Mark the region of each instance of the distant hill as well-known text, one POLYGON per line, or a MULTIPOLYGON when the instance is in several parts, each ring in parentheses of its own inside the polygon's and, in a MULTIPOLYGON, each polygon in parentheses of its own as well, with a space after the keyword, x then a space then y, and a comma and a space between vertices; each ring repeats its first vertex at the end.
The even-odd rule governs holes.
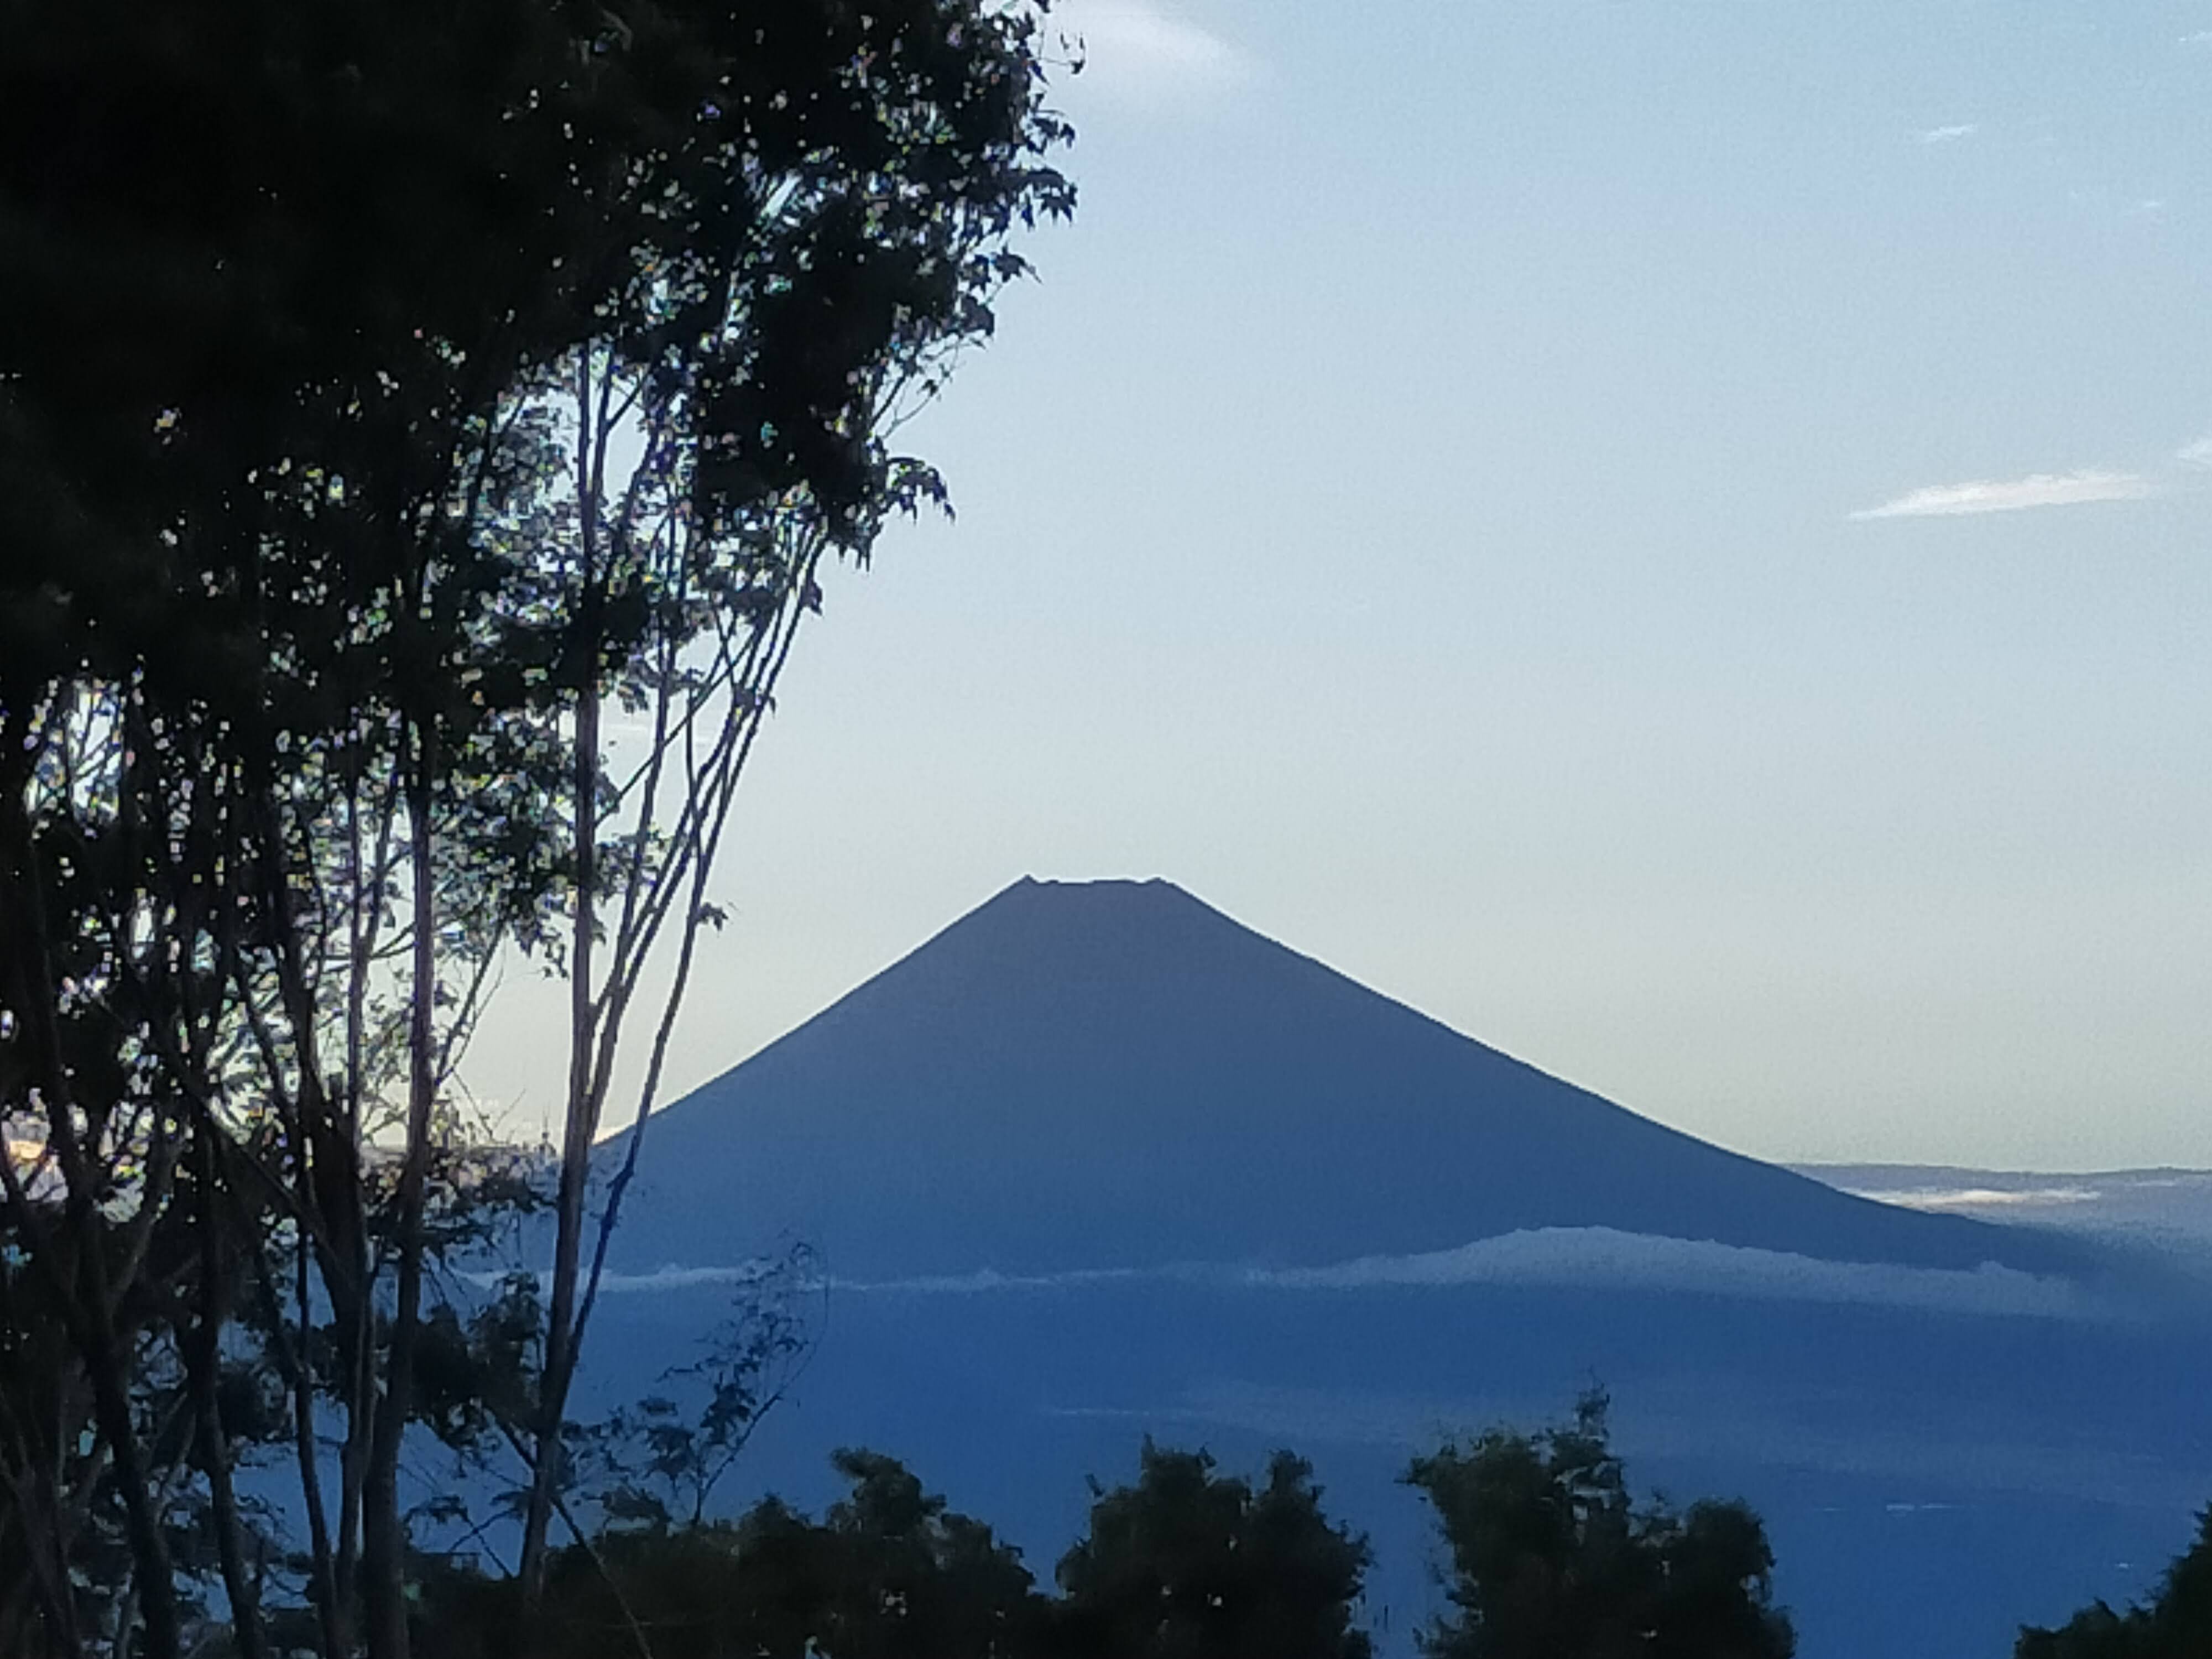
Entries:
POLYGON ((1796 1166, 1800 1172, 1849 1192, 1910 1208, 2025 1224, 2092 1237, 2138 1251, 2147 1246, 2175 1268, 2192 1272, 2201 1279, 2212 1272, 2212 1171, 2168 1167, 2067 1173, 1990 1170, 1955 1166, 1810 1164, 1796 1166))
POLYGON ((841 1277, 1052 1273, 1206 1262, 1292 1266, 1445 1249, 1519 1229, 1595 1226, 1846 1261, 1969 1268, 1990 1261, 2038 1272, 2076 1266, 2086 1246, 2045 1234, 1881 1205, 1684 1136, 1479 1043, 1255 933, 1164 881, 1064 884, 1021 880, 790 1034, 652 1118, 614 1257, 626 1269, 732 1263, 793 1233, 818 1246, 841 1277))

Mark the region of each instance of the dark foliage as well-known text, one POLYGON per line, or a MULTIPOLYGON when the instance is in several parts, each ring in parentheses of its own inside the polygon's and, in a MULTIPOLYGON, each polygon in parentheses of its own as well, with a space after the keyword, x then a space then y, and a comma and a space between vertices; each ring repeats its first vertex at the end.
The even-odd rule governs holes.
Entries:
POLYGON ((2156 1595, 2148 1601, 2118 1613, 2101 1600, 2076 1613, 2064 1626, 2053 1629, 2024 1627, 2015 1647, 2015 1659, 2200 1659, 2212 1652, 2212 1508, 2200 1514, 2197 1536, 2191 1547, 2172 1564, 2156 1595))
POLYGON ((592 1545, 559 1551, 550 1563, 538 1646, 520 1645, 520 1586, 447 1566, 428 1577, 415 1647, 430 1659, 751 1659, 757 1654, 833 1653, 839 1659, 1013 1659, 1042 1653, 1047 1608, 1018 1555, 981 1522, 951 1511, 896 1461, 872 1453, 848 1449, 835 1460, 852 1489, 817 1522, 770 1498, 733 1523, 607 1534, 592 1545))
POLYGON ((1275 1454, 1261 1485, 1218 1474, 1208 1454, 1163 1449, 1146 1440, 1136 1484, 1097 1493, 1086 1535, 1060 1562, 1056 1574, 1065 1595, 1060 1651, 1077 1659, 1368 1659, 1370 1639, 1351 1623, 1370 1556, 1364 1540, 1328 1522, 1308 1463, 1286 1451, 1275 1454))
MULTIPOLYGON (((1067 133, 1043 104, 1035 9, 963 0, 506 0, 427 8, 361 0, 4 0, 0 11, 0 1127, 24 1150, 0 1158, 0 1302, 42 1322, 0 1378, 26 1433, 0 1436, 0 1638, 62 1654, 105 1650, 119 1620, 154 1659, 188 1650, 203 1603, 228 1601, 245 1659, 260 1659, 260 1592, 312 1597, 321 1652, 406 1659, 400 1443, 425 1419, 448 1444, 502 1442, 534 1468, 524 1558, 541 1559, 564 1469, 567 1395, 592 1304, 582 1191, 626 1018, 657 939, 690 945, 737 778, 825 561, 866 559, 886 519, 942 498, 929 467, 890 447, 897 422, 992 326, 991 299, 1023 265, 1008 236, 1073 200, 1046 155, 1067 133), (453 1072, 504 952, 521 949, 571 980, 570 1086, 555 1180, 556 1267, 533 1332, 440 1297, 435 1261, 483 1193, 453 1072), (295 1468, 303 1583, 277 1579, 229 1469, 273 1428, 295 1468), (599 716, 610 701, 657 733, 641 779, 611 767, 599 716), (226 1375, 236 1353, 258 1358, 278 1387, 242 1390, 226 1375), (283 1395, 272 1421, 225 1403, 283 1395)), ((702 1455, 741 1444, 750 1380, 731 1375, 702 1455)))
POLYGON ((447 1562, 428 1564, 415 1648, 428 1659, 755 1659, 756 1655, 821 1653, 856 1659, 1368 1659, 1370 1643, 1351 1623, 1368 1556, 1364 1543, 1328 1522, 1304 1462, 1278 1453, 1261 1485, 1218 1475, 1207 1455, 1163 1450, 1146 1443, 1136 1484, 1097 1493, 1087 1534, 1060 1562, 1060 1597, 1043 1596, 1017 1553, 980 1522, 952 1511, 896 1460, 868 1451, 844 1450, 835 1461, 851 1489, 818 1522, 770 1498, 734 1522, 615 1529, 553 1557, 538 1647, 522 1644, 520 1584, 447 1562))
POLYGON ((1434 1506, 1451 1559, 1447 1583, 1455 1608, 1423 1638, 1431 1659, 1786 1659, 1796 1645, 1788 1617, 1771 1605, 1771 1554, 1760 1519, 1741 1503, 1698 1502, 1684 1513, 1632 1502, 1620 1462, 1609 1448, 1604 1395, 1594 1393, 1581 1402, 1574 1425, 1525 1435, 1499 1429, 1415 1461, 1406 1477, 1434 1506))

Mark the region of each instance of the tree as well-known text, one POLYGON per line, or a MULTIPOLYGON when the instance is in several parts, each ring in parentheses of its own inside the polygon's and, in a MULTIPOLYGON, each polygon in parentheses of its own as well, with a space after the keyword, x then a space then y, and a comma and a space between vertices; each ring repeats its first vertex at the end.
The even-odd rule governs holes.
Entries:
POLYGON ((2212 1508, 2199 1514, 2197 1536, 2186 1552, 2172 1562, 2151 1601, 2118 1613, 2100 1600, 2077 1613, 2058 1628, 2023 1627, 2015 1648, 2015 1659, 2191 1659, 2212 1650, 2212 1508))
MULTIPOLYGON (((566 1405, 625 1174, 592 1230, 584 1177, 653 952, 675 957, 635 1109, 649 1110, 737 784, 826 562, 866 560, 885 520, 942 497, 933 473, 889 447, 897 424, 991 322, 990 296, 1023 266, 1008 237, 1073 198, 1042 156, 1066 134, 1042 105, 1034 11, 961 0, 489 1, 464 8, 89 0, 12 7, 0 76, 0 1116, 25 1153, 0 1158, 10 1292, 43 1297, 66 1346, 65 1403, 93 1431, 81 1486, 40 1499, 65 1518, 97 1487, 118 1504, 148 1655, 182 1650, 170 1507, 184 1485, 208 1492, 242 1647, 256 1622, 220 1413, 195 1386, 197 1463, 139 1409, 155 1355, 222 1356, 238 1310, 251 1309, 285 1383, 319 1646, 399 1659, 408 1644, 401 1443, 416 1420, 442 1206, 471 1183, 454 1068, 503 958, 526 951, 571 980, 571 1076, 553 1191, 555 1262, 531 1377, 502 1427, 526 1465, 525 1582, 540 1583, 567 1437, 566 1405), (229 1228, 182 1281, 149 1243, 186 1212, 229 1228), (601 717, 611 701, 651 733, 636 751, 611 748, 601 717)), ((25 1490, 48 1480, 54 1448, 27 1448, 25 1490)))
POLYGON ((1060 1629, 1060 1650, 1070 1655, 1133 1659, 1368 1659, 1370 1640, 1352 1625, 1370 1554, 1364 1540, 1328 1522, 1308 1463, 1286 1451, 1275 1454, 1258 1489, 1243 1479, 1218 1476, 1208 1454, 1162 1449, 1146 1439, 1136 1484, 1106 1492, 1095 1486, 1087 1533, 1060 1560, 1056 1573, 1064 1594, 1060 1629))
MULTIPOLYGON (((617 1532, 554 1553, 545 1593, 546 1659, 750 1659, 757 1654, 830 1653, 839 1659, 1045 1659, 1044 1605, 1017 1553, 997 1540, 987 1525, 952 1511, 894 1458, 848 1449, 834 1459, 851 1491, 817 1522, 771 1498, 736 1522, 617 1532)), ((430 1582, 421 1626, 425 1659, 500 1659, 516 1651, 518 1586, 448 1569, 430 1582)))
POLYGON ((715 1489, 732 1470, 764 1415, 780 1403, 811 1358, 818 1328, 810 1319, 828 1293, 811 1250, 796 1245, 777 1259, 757 1262, 736 1286, 730 1315, 699 1338, 695 1358, 665 1370, 653 1393, 617 1409, 596 1425, 570 1425, 568 1466, 578 1477, 571 1501, 585 1503, 616 1530, 642 1528, 659 1534, 703 1526, 715 1489))
POLYGON ((1413 1463, 1406 1477, 1433 1505, 1452 1561, 1448 1587, 1455 1613, 1440 1619, 1422 1640, 1425 1652, 1441 1659, 1788 1659, 1796 1644, 1788 1616, 1771 1605, 1772 1558, 1759 1518, 1741 1503, 1698 1502, 1684 1513, 1632 1501, 1621 1462, 1609 1446, 1605 1395, 1592 1392, 1579 1403, 1574 1424, 1526 1435, 1495 1429, 1465 1446, 1453 1441, 1413 1463))

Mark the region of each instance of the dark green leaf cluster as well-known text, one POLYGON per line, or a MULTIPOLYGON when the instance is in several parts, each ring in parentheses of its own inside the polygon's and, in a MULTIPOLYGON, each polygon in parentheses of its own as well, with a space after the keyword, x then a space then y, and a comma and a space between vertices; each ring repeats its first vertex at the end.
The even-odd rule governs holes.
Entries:
POLYGON ((130 686, 167 721, 212 721, 218 762, 360 783, 399 765, 409 730, 437 737, 428 785, 461 842, 496 870, 519 924, 574 870, 544 828, 567 781, 542 719, 592 682, 641 700, 692 643, 815 599, 809 547, 866 556, 885 516, 940 496, 933 473, 888 448, 889 416, 990 327, 989 296, 1021 265, 1005 234, 1072 204, 1071 187, 1042 158, 1067 134, 1042 104, 1031 16, 964 0, 891 0, 872 6, 690 0, 581 8, 536 0, 439 9, 96 0, 21 10, 0 76, 0 708, 21 720, 72 678, 130 686), (626 424, 643 458, 609 470, 608 434, 626 424))
POLYGON ((1060 1629, 1064 1654, 1099 1659, 1368 1659, 1370 1642, 1351 1621, 1370 1555, 1364 1540, 1328 1522, 1308 1463, 1286 1451, 1275 1455, 1261 1485, 1218 1474, 1209 1455, 1160 1449, 1146 1439, 1136 1485, 1099 1494, 1091 1510, 1089 1534, 1059 1563, 1058 1577, 1066 1599, 1060 1629))
MULTIPOLYGON (((1018 1556, 981 1522, 951 1511, 899 1462, 871 1452, 842 1451, 835 1461, 850 1491, 817 1522, 771 1498, 734 1523, 612 1528, 556 1558, 548 1605, 550 1654, 733 1659, 764 1653, 821 1653, 865 1659, 1369 1659, 1371 1638, 1355 1624, 1370 1555, 1365 1540, 1328 1518, 1306 1462, 1279 1451, 1257 1482, 1221 1474, 1206 1452, 1167 1449, 1146 1441, 1133 1483, 1094 1492, 1085 1534, 1057 1564, 1057 1595, 1042 1594, 1018 1556)), ((1608 1450, 1601 1402, 1589 1401, 1574 1426, 1523 1437, 1500 1431, 1417 1462, 1411 1478, 1432 1500, 1457 1569, 1453 1594, 1461 1611, 1425 1644, 1431 1653, 1558 1659, 1785 1659, 1793 1647, 1788 1622, 1766 1604, 1770 1559, 1759 1521, 1739 1504, 1699 1504, 1683 1516, 1629 1504, 1620 1464, 1608 1450)), ((428 1564, 421 1650, 439 1659, 501 1659, 516 1653, 515 1587, 449 1562, 428 1564)))
POLYGON ((596 1508, 611 1527, 666 1531, 675 1525, 702 1525, 714 1491, 744 1451, 763 1416, 777 1406, 811 1357, 818 1328, 815 1315, 828 1287, 811 1250, 796 1244, 775 1259, 763 1261, 734 1289, 728 1315, 699 1338, 696 1357, 662 1373, 658 1391, 615 1411, 597 1423, 570 1425, 564 1446, 574 1501, 596 1508))
POLYGON ((495 1294, 478 1306, 465 1310, 447 1300, 433 1306, 424 1319, 415 1358, 415 1414, 449 1448, 469 1452, 495 1440, 501 1425, 525 1422, 532 1407, 541 1315, 535 1274, 515 1273, 502 1281, 495 1294))
POLYGON ((2199 1515, 2197 1536, 2189 1549, 2171 1565, 2155 1595, 2148 1602, 2118 1613, 2100 1600, 2075 1614, 2065 1625, 2054 1629, 2024 1627, 2015 1647, 2015 1659, 2198 1659, 2212 1651, 2212 1508, 2199 1515))
MULTIPOLYGON (((870 1452, 843 1451, 836 1461, 851 1491, 817 1522, 770 1498, 734 1523, 605 1534, 591 1548, 569 1547, 554 1559, 535 1659, 739 1659, 740 1655, 826 1653, 845 1659, 1005 1659, 1042 1653, 1044 1606, 1018 1554, 981 1522, 951 1511, 896 1461, 870 1452)), ((427 1578, 416 1652, 432 1659, 520 1659, 517 1586, 511 1581, 487 1581, 447 1565, 427 1578)))
MULTIPOLYGON (((1087 1534, 1059 1564, 1060 1596, 1042 1595, 1019 1555, 981 1522, 952 1511, 898 1461, 871 1451, 842 1450, 834 1460, 850 1490, 817 1522, 770 1498, 734 1523, 611 1531, 556 1558, 546 1603, 545 1659, 653 1656, 654 1659, 750 1659, 759 1653, 836 1655, 838 1659, 1365 1659, 1369 1641, 1350 1626, 1368 1555, 1364 1544, 1327 1520, 1306 1464, 1285 1452, 1274 1458, 1261 1486, 1217 1475, 1207 1455, 1147 1446, 1136 1485, 1097 1493, 1087 1534)), ((418 1650, 429 1659, 505 1659, 517 1654, 516 1587, 447 1564, 430 1564, 418 1650)))
POLYGON ((1572 1425, 1526 1435, 1500 1429, 1415 1461, 1406 1477, 1434 1506, 1450 1554, 1448 1589, 1455 1610, 1426 1633, 1423 1650, 1436 1659, 1789 1659, 1796 1644, 1788 1617, 1771 1605, 1772 1557, 1760 1520, 1742 1504, 1700 1502, 1684 1513, 1633 1502, 1608 1438, 1604 1395, 1586 1395, 1572 1425))
POLYGON ((476 0, 459 7, 350 0, 22 0, 0 14, 0 1125, 27 1151, 0 1161, 0 1299, 50 1320, 43 1372, 20 1403, 54 1431, 0 1448, 0 1489, 27 1522, 1 1525, 0 1640, 33 1627, 64 1652, 102 1492, 118 1498, 149 1654, 173 1656, 199 1569, 165 1508, 173 1492, 211 1505, 227 1594, 249 1612, 258 1582, 228 1467, 271 1426, 226 1407, 225 1357, 256 1344, 286 1389, 324 1652, 402 1653, 398 1445, 410 1421, 464 1443, 514 1425, 488 1398, 530 1404, 546 1471, 578 1343, 576 1207, 625 1016, 666 918, 694 928, 736 781, 825 559, 865 560, 887 518, 942 499, 934 473, 890 447, 899 421, 990 328, 993 296, 1023 268, 1008 237, 1073 200, 1048 158, 1069 134, 1044 103, 1033 8, 961 0, 476 0), (469 1155, 454 1067, 509 947, 534 952, 580 988, 540 1399, 509 1382, 527 1346, 500 1321, 424 1296, 425 1275, 508 1204, 469 1155), (643 764, 618 769, 599 717, 611 705, 651 729, 643 764), (158 1365, 184 1367, 175 1420, 147 1417, 158 1365), (321 1436, 338 1439, 337 1478, 318 1491, 321 1436))

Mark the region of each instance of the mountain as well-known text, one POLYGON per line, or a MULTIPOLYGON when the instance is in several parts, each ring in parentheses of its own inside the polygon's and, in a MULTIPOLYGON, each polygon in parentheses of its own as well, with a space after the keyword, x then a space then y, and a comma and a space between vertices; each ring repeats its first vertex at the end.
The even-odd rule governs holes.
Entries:
POLYGON ((614 1256, 629 1271, 734 1263, 793 1234, 818 1247, 835 1274, 864 1279, 974 1273, 1037 1274, 1203 1262, 1297 1267, 1437 1251, 1528 1228, 1602 1228, 1843 1261, 1966 1269, 1990 1261, 2038 1272, 2078 1266, 2085 1247, 2047 1234, 1881 1205, 1693 1139, 1480 1044, 1255 933, 1164 881, 1055 883, 1020 880, 795 1030, 650 1119, 614 1256))
MULTIPOLYGON (((1248 929, 1164 882, 1023 883, 1006 890, 793 1032, 651 1120, 615 1252, 623 1276, 594 1316, 577 1410, 582 1419, 649 1395, 697 1401, 699 1340, 747 1305, 721 1272, 796 1232, 821 1249, 840 1286, 810 1309, 820 1349, 748 1448, 723 1502, 775 1492, 806 1507, 830 1502, 829 1450, 857 1444, 891 1450, 1042 1563, 1054 1559, 1084 1524, 1090 1474, 1124 1479, 1144 1437, 1206 1449, 1243 1472, 1286 1444, 1313 1458, 1337 1513, 1375 1541, 1365 1616, 1385 1659, 1401 1659, 1440 1602, 1430 1519, 1399 1477, 1441 1434, 1552 1420, 1601 1378, 1638 1483, 1680 1495, 1741 1495, 1767 1519, 1805 1659, 2004 1653, 2022 1620, 2050 1624, 2095 1596, 2121 1602, 2187 1535, 2212 1478, 2203 1399, 2212 1324, 2195 1256, 2155 1279, 2131 1243, 1882 1204, 1698 1142, 1485 1047, 1248 929)), ((1913 1173, 1825 1172, 1931 1206, 1990 1183, 1913 1173)), ((2115 1194, 2106 1178, 2052 1183, 2043 1214, 2070 1216, 2115 1194)))

